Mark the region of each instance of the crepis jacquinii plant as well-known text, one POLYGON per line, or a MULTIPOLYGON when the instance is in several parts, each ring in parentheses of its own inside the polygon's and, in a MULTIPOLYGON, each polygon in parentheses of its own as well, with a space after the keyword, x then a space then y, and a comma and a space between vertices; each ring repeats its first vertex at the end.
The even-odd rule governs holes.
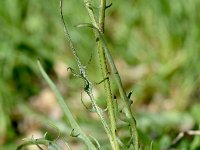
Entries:
MULTIPOLYGON (((102 75, 104 86, 107 102, 107 107, 109 119, 109 125, 104 117, 105 110, 101 109, 96 102, 95 98, 93 94, 93 89, 94 85, 89 79, 87 75, 86 68, 82 64, 78 56, 77 52, 71 39, 69 34, 65 20, 64 20, 62 7, 63 3, 62 0, 60 0, 60 14, 62 23, 63 23, 65 35, 76 61, 79 71, 78 73, 73 69, 69 67, 68 69, 71 71, 74 76, 81 78, 84 82, 84 86, 83 88, 89 97, 92 104, 92 108, 87 110, 95 112, 99 117, 101 121, 110 142, 111 148, 114 150, 124 149, 128 149, 132 146, 135 150, 139 150, 139 146, 138 135, 136 125, 136 121, 131 111, 131 107, 132 101, 130 100, 131 92, 127 96, 122 84, 121 79, 112 57, 105 40, 104 33, 105 12, 112 4, 107 5, 105 0, 100 0, 100 4, 98 17, 94 15, 93 7, 90 0, 84 0, 84 4, 89 16, 91 23, 83 23, 76 26, 76 27, 81 28, 89 28, 94 31, 94 35, 96 39, 99 61, 101 68, 102 75), (116 82, 124 108, 119 112, 116 97, 112 95, 110 81, 108 74, 108 64, 115 79, 115 83, 116 82), (117 119, 124 121, 127 125, 129 129, 130 134, 129 141, 125 143, 121 141, 118 135, 117 123, 117 119), (125 117, 119 117, 123 115, 125 117)), ((86 135, 80 127, 74 118, 64 100, 60 93, 53 82, 51 80, 42 67, 39 61, 38 62, 39 68, 44 78, 54 92, 58 100, 58 102, 65 115, 69 121, 70 124, 73 129, 72 130, 71 136, 76 137, 82 139, 89 149, 93 150, 102 148, 96 139, 92 137, 92 139, 95 143, 91 141, 91 136, 86 135)), ((44 138, 37 140, 32 139, 28 140, 22 145, 17 149, 21 149, 23 146, 31 144, 42 144, 47 145, 49 149, 52 147, 52 143, 57 143, 54 141, 49 141, 44 138)), ((58 145, 53 148, 58 150, 58 145)))

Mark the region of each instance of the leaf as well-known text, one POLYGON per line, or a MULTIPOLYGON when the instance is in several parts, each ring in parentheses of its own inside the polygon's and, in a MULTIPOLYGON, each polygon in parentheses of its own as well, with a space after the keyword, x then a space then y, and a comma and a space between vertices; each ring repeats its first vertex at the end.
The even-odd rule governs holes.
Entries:
POLYGON ((92 28, 98 30, 98 28, 97 28, 91 24, 89 23, 82 23, 74 26, 78 28, 87 27, 92 28))

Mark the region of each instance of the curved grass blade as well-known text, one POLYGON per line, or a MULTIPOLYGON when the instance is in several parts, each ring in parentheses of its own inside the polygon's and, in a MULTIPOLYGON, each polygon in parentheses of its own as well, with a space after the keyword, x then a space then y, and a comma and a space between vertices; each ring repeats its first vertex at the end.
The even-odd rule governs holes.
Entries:
POLYGON ((64 114, 68 120, 72 128, 76 130, 76 131, 80 133, 80 137, 85 143, 88 147, 89 149, 96 150, 96 147, 94 145, 87 136, 82 130, 74 118, 71 112, 66 104, 64 99, 59 91, 55 85, 46 73, 43 68, 39 61, 36 63, 38 63, 39 69, 43 77, 46 81, 54 93, 62 110, 64 114))

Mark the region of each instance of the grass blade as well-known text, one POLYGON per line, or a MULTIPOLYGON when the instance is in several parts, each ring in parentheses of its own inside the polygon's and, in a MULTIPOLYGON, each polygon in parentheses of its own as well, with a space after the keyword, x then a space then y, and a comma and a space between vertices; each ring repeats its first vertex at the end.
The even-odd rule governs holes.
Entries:
POLYGON ((72 128, 81 135, 79 137, 83 140, 88 147, 90 149, 95 150, 96 148, 87 136, 82 130, 74 118, 71 112, 66 104, 64 99, 59 91, 53 82, 46 73, 43 68, 39 61, 36 63, 38 63, 39 69, 43 77, 46 81, 54 93, 62 110, 63 111, 65 116, 68 120, 72 128))

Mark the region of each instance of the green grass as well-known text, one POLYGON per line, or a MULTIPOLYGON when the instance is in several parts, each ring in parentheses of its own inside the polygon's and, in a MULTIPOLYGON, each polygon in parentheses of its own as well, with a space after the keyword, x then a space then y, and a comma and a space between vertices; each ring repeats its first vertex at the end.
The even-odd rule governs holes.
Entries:
MULTIPOLYGON (((198 0, 179 0, 175 1, 169 0, 155 0, 150 2, 146 0, 125 1, 115 0, 111 8, 107 9, 105 35, 123 81, 127 92, 133 90, 133 94, 134 104, 133 109, 136 117, 143 143, 153 141, 154 149, 163 149, 169 146, 178 133, 184 129, 199 129, 199 122, 200 78, 200 46, 199 42, 200 38, 200 17, 198 10, 200 3, 198 0)), ((88 132, 93 132, 101 139, 100 143, 108 144, 98 124, 90 118, 92 116, 83 107, 80 102, 81 81, 70 76, 65 79, 60 78, 53 68, 58 59, 63 62, 68 66, 75 68, 75 63, 72 55, 69 49, 64 42, 63 29, 59 15, 59 2, 52 0, 47 1, 31 0, 2 0, 0 3, 0 107, 0 141, 2 141, 0 148, 5 149, 13 149, 26 133, 19 131, 18 127, 20 123, 26 115, 24 107, 20 108, 20 119, 15 118, 16 112, 22 104, 31 109, 30 102, 30 97, 38 95, 46 85, 40 76, 38 67, 36 61, 39 58, 48 74, 51 76, 56 84, 63 82, 66 91, 63 91, 66 100, 78 119, 81 126, 88 132), (82 114, 78 115, 76 109, 81 110, 82 114)), ((78 30, 72 26, 85 22, 90 22, 82 1, 79 3, 72 1, 65 1, 64 10, 64 15, 68 23, 70 33, 75 44, 82 62, 86 65, 92 51, 94 55, 88 70, 89 77, 95 82, 101 81, 101 73, 92 70, 98 63, 93 32, 89 30, 78 30)), ((175 146, 179 149, 196 149, 200 146, 198 137, 193 136, 184 138, 175 146)), ((98 91, 99 103, 104 107, 106 102, 100 100, 104 99, 102 85, 95 87, 98 91)), ((112 80, 112 90, 118 98, 120 97, 115 84, 112 80)), ((42 128, 38 128, 42 133, 46 133, 45 123, 42 123, 42 128)), ((36 115, 37 109, 36 109, 27 116, 36 115)), ((58 121, 63 123, 68 122, 63 118, 58 121)), ((96 0, 93 4, 98 7, 96 0)), ((65 136, 70 133, 62 132, 65 136)), ((70 140, 75 146, 76 142, 70 140)), ((56 122, 55 120, 50 118, 51 121, 56 122)), ((96 14, 99 9, 95 9, 96 14)))

